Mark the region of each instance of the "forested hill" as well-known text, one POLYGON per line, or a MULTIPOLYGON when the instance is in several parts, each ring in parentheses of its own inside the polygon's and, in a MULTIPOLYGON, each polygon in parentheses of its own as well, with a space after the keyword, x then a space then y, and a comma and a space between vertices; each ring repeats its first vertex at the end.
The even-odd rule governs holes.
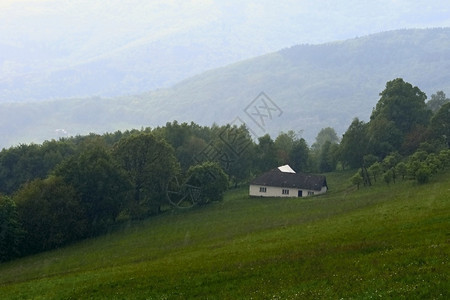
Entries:
POLYGON ((195 122, 204 125, 218 123, 245 122, 257 137, 268 132, 276 136, 279 131, 293 129, 301 131, 306 140, 311 142, 321 128, 334 127, 339 135, 347 129, 350 120, 355 117, 367 120, 387 81, 400 77, 423 90, 428 97, 440 90, 450 94, 450 75, 447 71, 450 67, 450 28, 403 30, 381 33, 349 40, 317 45, 300 45, 210 71, 183 81, 171 88, 153 91, 141 95, 108 99, 99 98, 55 100, 41 103, 0 104, 0 148, 21 142, 38 142, 68 134, 72 135, 160 125, 173 120, 195 122), (261 123, 262 119, 252 114, 256 106, 261 106, 261 99, 255 99, 262 91, 270 98, 265 100, 272 110, 259 111, 272 114, 261 123))

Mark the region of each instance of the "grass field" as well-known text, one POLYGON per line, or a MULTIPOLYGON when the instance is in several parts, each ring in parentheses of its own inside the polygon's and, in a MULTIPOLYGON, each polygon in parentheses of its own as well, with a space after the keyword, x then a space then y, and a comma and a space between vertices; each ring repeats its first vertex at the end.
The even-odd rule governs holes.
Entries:
POLYGON ((356 189, 348 185, 349 172, 327 174, 330 191, 325 196, 297 199, 268 199, 247 197, 247 189, 233 190, 227 193, 223 202, 188 211, 168 213, 139 223, 129 224, 108 235, 78 243, 65 248, 25 258, 0 265, 0 299, 185 299, 190 298, 213 299, 288 299, 355 298, 359 299, 392 298, 417 299, 449 299, 450 207, 450 173, 442 174, 432 179, 431 183, 421 186, 409 181, 388 185, 379 183, 371 188, 356 189))

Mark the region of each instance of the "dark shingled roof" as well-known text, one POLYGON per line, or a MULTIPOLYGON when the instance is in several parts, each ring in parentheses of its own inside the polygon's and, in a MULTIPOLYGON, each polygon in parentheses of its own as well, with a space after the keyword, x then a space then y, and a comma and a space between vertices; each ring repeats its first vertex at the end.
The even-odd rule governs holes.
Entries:
POLYGON ((261 175, 250 182, 251 185, 270 186, 288 188, 295 188, 313 190, 320 191, 323 186, 327 186, 326 177, 321 175, 317 175, 301 173, 294 173, 282 172, 277 168, 276 168, 261 175))

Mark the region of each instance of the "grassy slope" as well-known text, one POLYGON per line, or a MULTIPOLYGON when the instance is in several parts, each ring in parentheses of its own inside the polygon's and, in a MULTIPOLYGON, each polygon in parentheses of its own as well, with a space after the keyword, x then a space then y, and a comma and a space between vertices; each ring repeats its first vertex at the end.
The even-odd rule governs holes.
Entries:
POLYGON ((400 182, 389 187, 380 184, 369 189, 364 188, 358 191, 347 185, 349 173, 334 173, 327 176, 332 189, 326 196, 298 199, 261 199, 249 198, 245 190, 230 191, 223 202, 204 208, 157 217, 141 223, 131 225, 113 234, 79 243, 73 246, 0 265, 0 294, 2 299, 43 298, 73 299, 86 298, 211 298, 224 299, 253 298, 338 298, 342 297, 371 298, 382 296, 412 298, 448 298, 449 231, 450 217, 449 192, 450 173, 441 175, 428 185, 418 186, 410 182, 400 182))

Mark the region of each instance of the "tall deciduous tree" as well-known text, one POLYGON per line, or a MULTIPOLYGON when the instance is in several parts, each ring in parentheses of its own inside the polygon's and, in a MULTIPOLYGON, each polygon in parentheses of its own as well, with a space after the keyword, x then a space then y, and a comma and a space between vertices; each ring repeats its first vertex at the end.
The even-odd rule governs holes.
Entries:
POLYGON ((318 157, 318 161, 319 171, 322 172, 330 172, 336 169, 337 161, 337 157, 339 149, 337 144, 326 141, 323 146, 322 146, 318 157))
POLYGON ((361 121, 357 118, 355 118, 347 130, 344 134, 339 148, 341 161, 344 166, 348 166, 352 168, 356 168, 364 166, 364 157, 367 153, 368 136, 367 133, 367 123, 361 121))
POLYGON ((295 170, 297 171, 304 172, 310 171, 309 160, 310 156, 309 153, 309 148, 305 140, 306 139, 300 138, 302 139, 295 140, 292 149, 290 156, 291 167, 295 170))
POLYGON ((17 204, 17 209, 20 221, 26 233, 26 239, 24 239, 22 246, 24 253, 33 253, 51 249, 61 246, 69 242, 74 241, 86 236, 87 225, 85 212, 80 203, 77 193, 73 187, 64 182, 62 178, 52 176, 46 179, 37 179, 27 184, 15 194, 14 200, 17 204))
POLYGON ((269 134, 267 134, 258 138, 258 144, 256 147, 256 154, 257 158, 256 164, 257 168, 260 172, 264 172, 277 166, 276 149, 274 143, 269 134))
MULTIPOLYGON (((381 97, 372 113, 370 122, 371 142, 372 145, 379 145, 384 144, 388 147, 391 146, 395 149, 398 149, 406 135, 419 125, 427 126, 431 116, 431 111, 427 109, 425 102, 426 96, 418 87, 414 86, 400 78, 387 82, 386 87, 380 94, 381 97)), ((379 149, 382 153, 389 149, 379 149)))
POLYGON ((274 144, 276 151, 277 160, 277 164, 280 165, 288 164, 290 160, 290 154, 292 150, 295 140, 297 140, 297 136, 294 131, 291 130, 287 132, 281 132, 277 137, 274 142, 274 144))
POLYGON ((123 208, 127 193, 130 190, 131 186, 124 170, 120 168, 114 160, 109 152, 101 146, 94 144, 90 146, 86 145, 85 150, 78 155, 70 158, 59 166, 55 172, 59 176, 63 177, 66 182, 74 187, 79 195, 82 206, 85 211, 92 234, 96 234, 106 229, 110 224, 114 222, 119 213, 123 208))
POLYGON ((156 137, 150 133, 138 133, 122 139, 114 146, 114 155, 127 174, 131 181, 133 188, 133 193, 131 206, 133 218, 144 218, 151 214, 160 212, 161 206, 164 202, 166 189, 167 185, 171 178, 179 173, 180 167, 175 156, 174 149, 165 141, 156 137))
POLYGON ((227 173, 230 179, 234 184, 236 186, 250 177, 252 165, 254 163, 255 155, 255 145, 252 140, 248 130, 245 125, 237 126, 224 126, 216 138, 216 146, 219 148, 222 155, 222 159, 219 157, 218 161, 225 173, 227 173))

